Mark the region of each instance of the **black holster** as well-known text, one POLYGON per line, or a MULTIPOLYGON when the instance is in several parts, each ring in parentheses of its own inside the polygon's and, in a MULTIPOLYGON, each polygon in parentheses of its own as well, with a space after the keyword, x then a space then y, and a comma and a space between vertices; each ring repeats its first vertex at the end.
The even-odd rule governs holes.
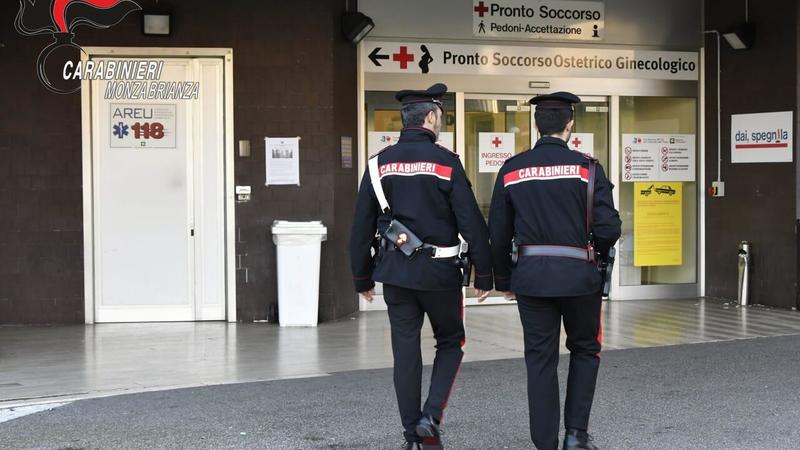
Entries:
POLYGON ((516 266, 519 258, 519 247, 516 242, 513 239, 512 242, 511 254, 510 252, 512 267, 516 266))
POLYGON ((407 227, 397 220, 393 219, 390 223, 386 230, 382 233, 382 237, 392 244, 409 258, 414 256, 419 249, 423 246, 423 242, 407 227))
POLYGON ((455 258, 454 259, 454 263, 457 267, 461 269, 463 274, 462 279, 462 285, 466 287, 470 285, 471 276, 472 270, 472 264, 471 260, 468 255, 462 254, 455 258))
POLYGON ((613 246, 606 254, 598 254, 598 269, 601 274, 603 282, 602 289, 602 294, 605 298, 609 295, 611 286, 611 278, 615 262, 616 250, 613 246))

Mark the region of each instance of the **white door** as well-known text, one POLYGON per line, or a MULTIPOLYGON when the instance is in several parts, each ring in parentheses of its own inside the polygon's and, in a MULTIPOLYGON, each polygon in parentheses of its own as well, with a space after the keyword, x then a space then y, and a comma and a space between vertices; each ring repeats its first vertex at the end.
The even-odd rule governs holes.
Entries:
POLYGON ((95 322, 225 320, 224 204, 223 85, 223 64, 221 59, 165 58, 160 82, 200 82, 198 99, 142 100, 107 100, 108 81, 92 81, 92 127, 95 284, 95 322))

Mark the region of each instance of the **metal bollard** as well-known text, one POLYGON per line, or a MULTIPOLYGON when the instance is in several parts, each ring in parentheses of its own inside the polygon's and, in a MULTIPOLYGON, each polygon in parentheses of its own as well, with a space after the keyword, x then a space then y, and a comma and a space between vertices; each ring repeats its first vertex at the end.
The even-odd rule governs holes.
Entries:
POLYGON ((748 305, 749 299, 750 251, 750 244, 746 241, 742 241, 739 247, 738 254, 738 301, 740 306, 744 306, 748 305))

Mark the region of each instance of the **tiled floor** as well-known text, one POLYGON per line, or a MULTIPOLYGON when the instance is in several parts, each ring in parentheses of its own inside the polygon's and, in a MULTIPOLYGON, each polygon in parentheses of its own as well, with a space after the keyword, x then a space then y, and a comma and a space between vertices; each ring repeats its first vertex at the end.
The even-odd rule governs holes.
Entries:
MULTIPOLYGON (((368 312, 314 328, 282 328, 269 324, 185 323, 155 324, 106 324, 89 326, 37 327, 0 327, 0 407, 26 403, 108 395, 164 388, 324 375, 334 372, 391 366, 390 336, 385 312, 368 312)), ((713 300, 688 299, 682 300, 614 302, 604 304, 604 349, 608 350, 739 339, 800 333, 800 312, 755 306, 744 309, 713 300)), ((466 361, 471 361, 522 357, 522 338, 516 305, 471 307, 467 309, 467 334, 466 361)), ((423 353, 427 364, 433 360, 433 339, 426 325, 423 353)))

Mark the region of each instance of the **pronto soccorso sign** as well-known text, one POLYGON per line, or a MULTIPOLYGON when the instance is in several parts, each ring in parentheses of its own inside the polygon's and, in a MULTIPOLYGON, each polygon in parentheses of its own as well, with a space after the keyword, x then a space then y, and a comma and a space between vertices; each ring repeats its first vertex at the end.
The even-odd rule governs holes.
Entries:
POLYGON ((480 37, 498 37, 532 39, 598 41, 602 39, 604 28, 604 3, 593 1, 570 1, 548 0, 529 1, 509 0, 473 0, 472 8, 473 24, 473 35, 480 37))
POLYGON ((365 41, 363 59, 365 72, 394 73, 470 74, 522 75, 610 78, 626 78, 680 80, 697 80, 699 75, 698 53, 693 52, 647 51, 631 49, 573 48, 488 45, 473 45, 407 42, 379 42, 365 41))

